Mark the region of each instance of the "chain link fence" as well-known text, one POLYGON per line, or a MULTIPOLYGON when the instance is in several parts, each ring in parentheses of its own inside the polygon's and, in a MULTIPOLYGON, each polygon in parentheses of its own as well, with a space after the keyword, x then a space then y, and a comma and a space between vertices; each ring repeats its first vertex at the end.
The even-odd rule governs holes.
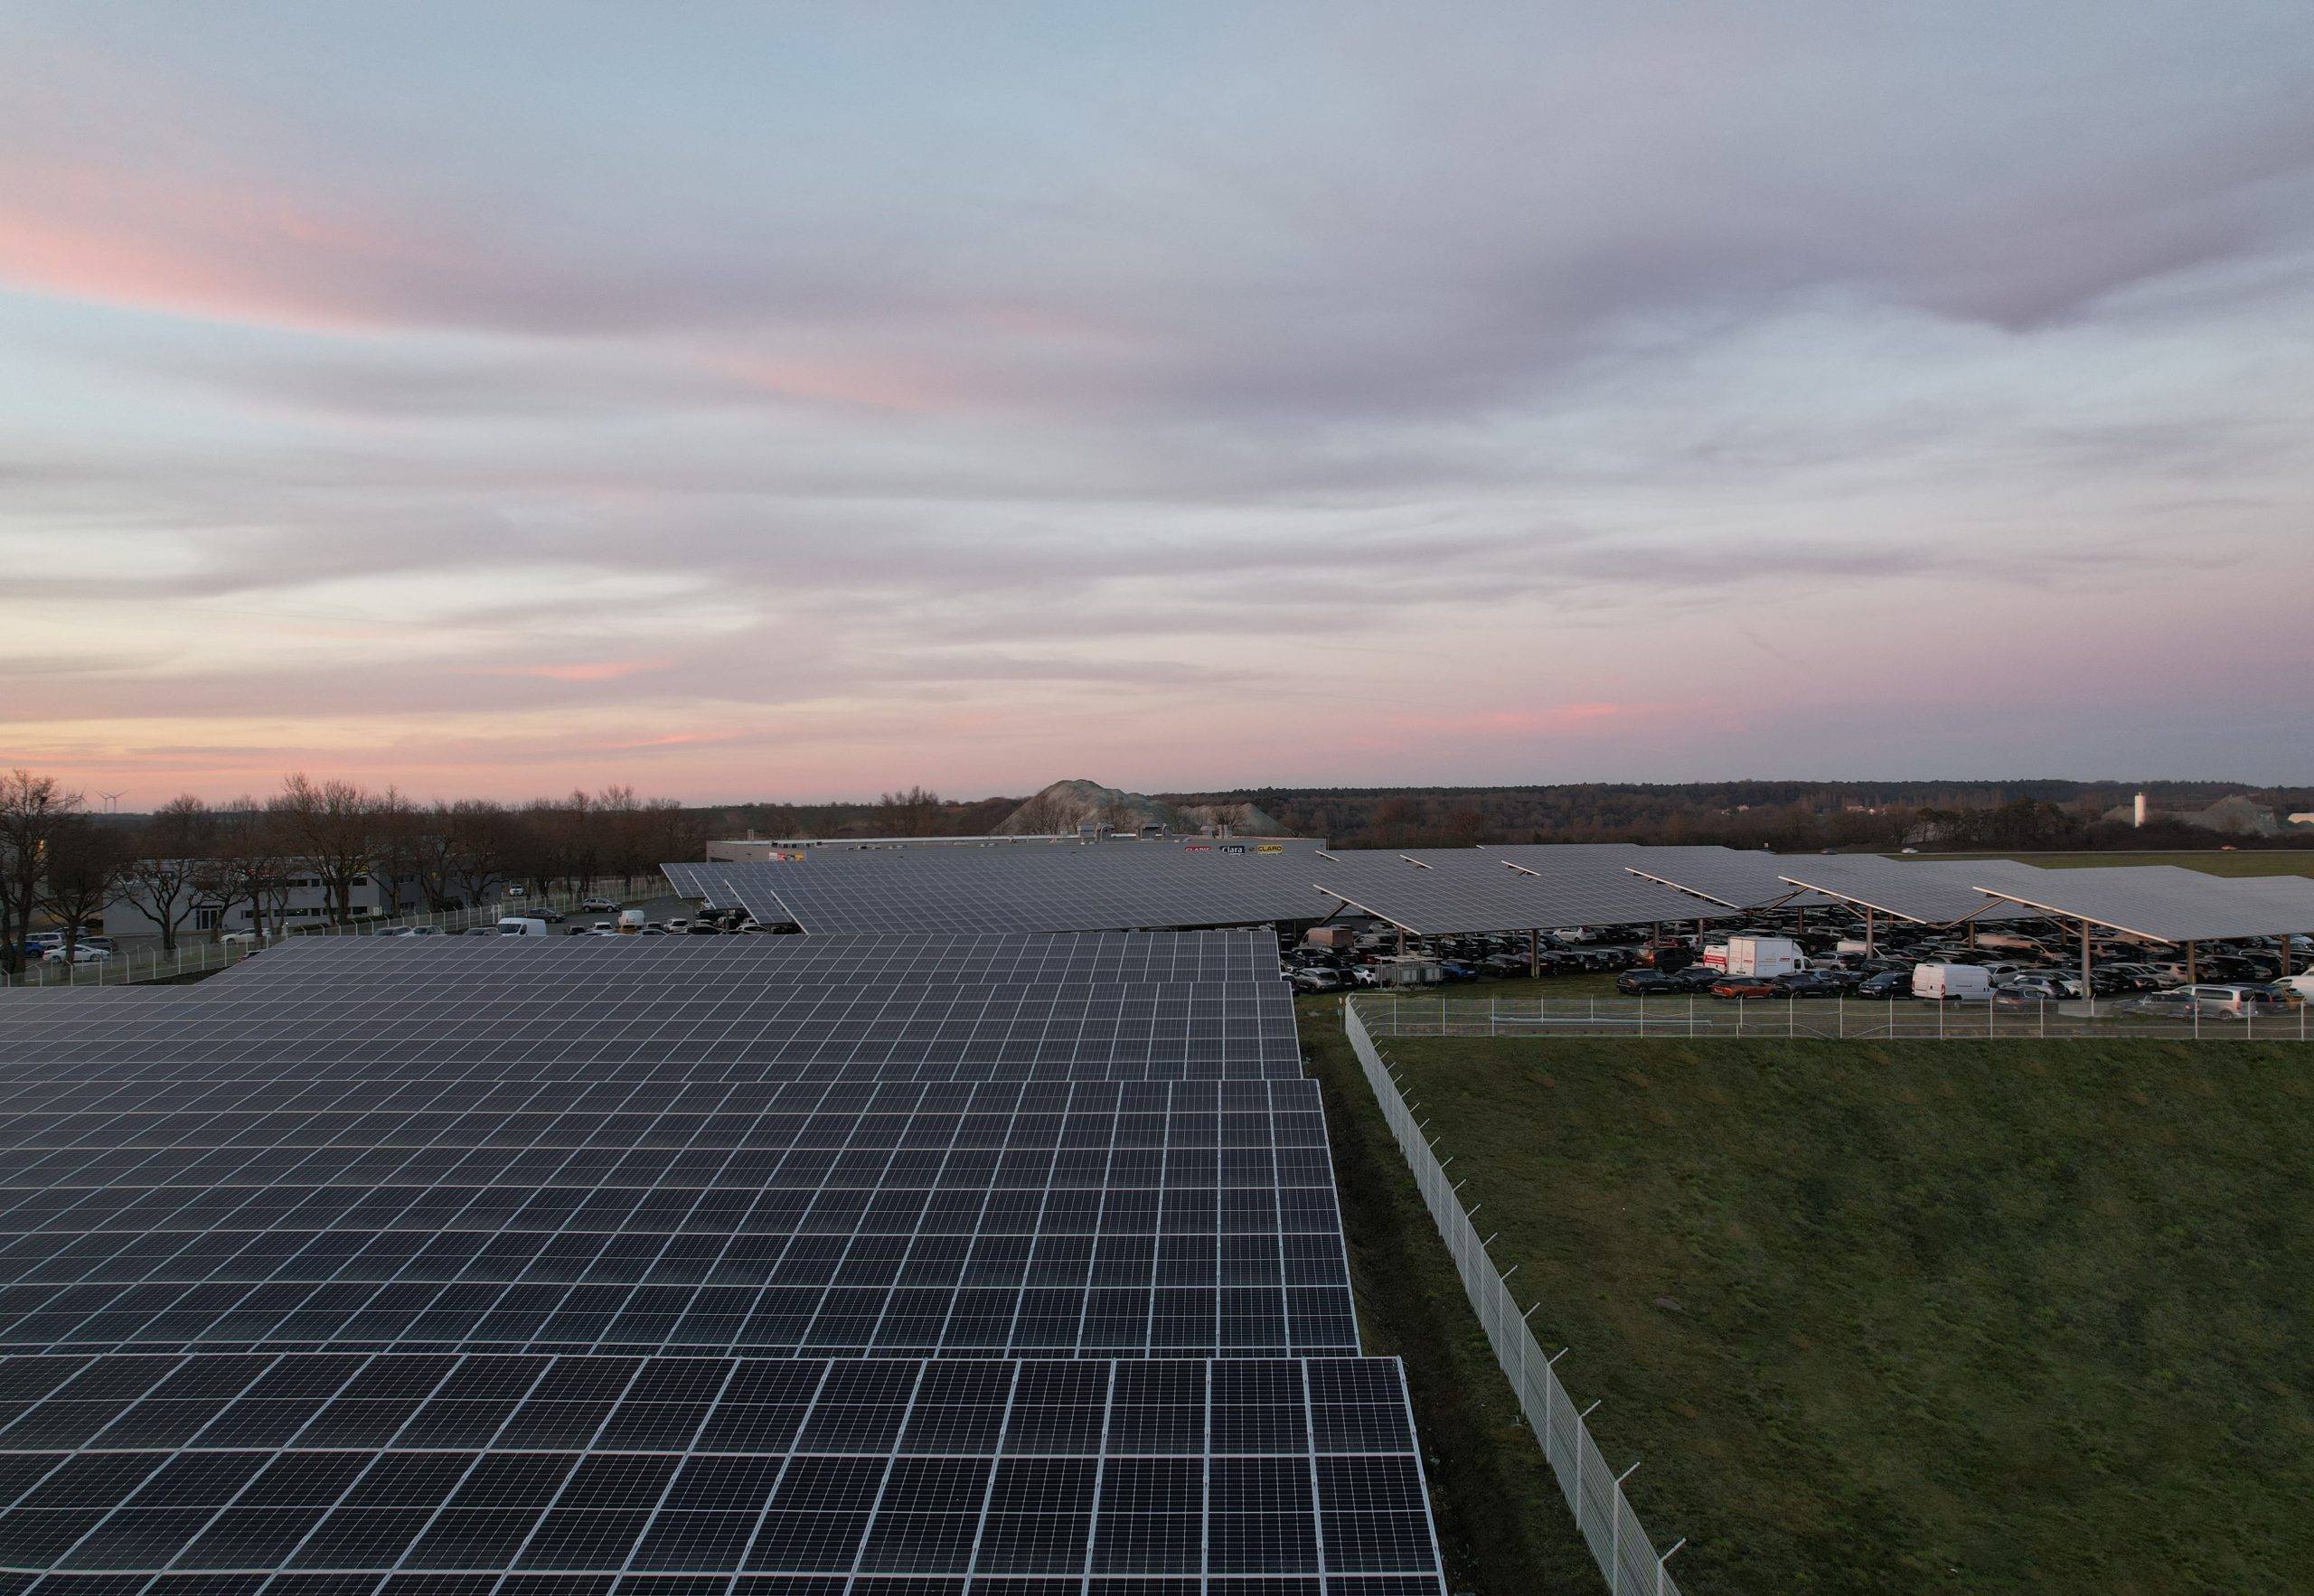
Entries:
POLYGON ((2131 1000, 1989 1001, 1832 999, 1716 999, 1707 996, 1641 998, 1472 999, 1364 995, 1349 1000, 1369 1035, 1383 1037, 1430 1036, 1709 1038, 1893 1039, 2161 1039, 2281 1041, 2314 1039, 2314 1005, 2259 1006, 2238 1014, 2198 1007, 2172 1015, 2139 1009, 2131 1000))
POLYGON ((1527 1324, 1535 1309, 1520 1310, 1486 1251, 1486 1244, 1460 1202, 1361 1018, 1359 1001, 1345 999, 1344 1021, 1348 1037, 1413 1174, 1506 1378, 1510 1381, 1583 1535, 1613 1596, 1677 1596, 1666 1564, 1684 1541, 1658 1554, 1622 1489, 1636 1462, 1618 1474, 1604 1458, 1585 1422, 1589 1409, 1577 1409, 1527 1324))

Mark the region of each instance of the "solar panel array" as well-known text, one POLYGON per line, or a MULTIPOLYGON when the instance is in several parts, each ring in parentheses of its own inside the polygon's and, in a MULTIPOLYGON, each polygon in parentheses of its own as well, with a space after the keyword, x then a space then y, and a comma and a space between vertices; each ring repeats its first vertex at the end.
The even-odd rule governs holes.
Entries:
POLYGON ((1510 859, 1479 850, 1433 850, 1406 854, 1360 852, 1324 856, 1316 879, 1322 889, 1358 909, 1420 934, 1483 933, 1691 921, 1714 912, 1699 900, 1629 872, 1613 851, 1576 850, 1557 857, 1510 859))
POLYGON ((2050 873, 2013 860, 1901 860, 1876 855, 1792 856, 1777 861, 1787 882, 1803 884, 1861 909, 1866 907, 1925 925, 1952 925, 1970 919, 1980 924, 2032 916, 2029 912, 1989 899, 1977 889, 1977 883, 1994 880, 2029 882, 2050 873))
MULTIPOLYGON (((1761 850, 1700 845, 1697 846, 1651 846, 1637 848, 1617 860, 1628 870, 1725 906, 1741 909, 1823 906, 1833 900, 1801 889, 1783 878, 1781 872, 1790 861, 1761 850)), ((1534 863, 1529 856, 1544 850, 1505 849, 1496 850, 1522 863, 1534 863)))
POLYGON ((2223 878, 2171 865, 2038 870, 2028 878, 1995 871, 1982 871, 1976 884, 1985 891, 2011 899, 2029 912, 2052 913, 2163 942, 2177 944, 2314 930, 2314 897, 2300 888, 2223 878))
POLYGON ((810 934, 1035 933, 1241 925, 1323 918, 1333 906, 1311 885, 1311 851, 1231 854, 1206 846, 1171 848, 1137 845, 982 850, 865 850, 818 853, 786 862, 683 864, 662 866, 678 895, 721 907, 742 907, 762 924, 795 924, 810 934))
POLYGON ((12 1591, 697 1592, 1143 1596, 1439 1596, 1439 1568, 1406 1394, 1395 1362, 1360 1357, 1322 1118, 1263 935, 917 942, 832 938, 353 941, 268 952, 233 977, 161 996, 125 989, 0 1008, 0 1565, 12 1591))

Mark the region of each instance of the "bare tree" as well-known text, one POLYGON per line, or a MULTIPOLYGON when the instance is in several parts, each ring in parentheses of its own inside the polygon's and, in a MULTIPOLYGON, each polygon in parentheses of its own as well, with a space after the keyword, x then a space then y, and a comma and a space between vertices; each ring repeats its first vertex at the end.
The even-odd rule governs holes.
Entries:
POLYGON ((917 784, 906 790, 886 793, 880 797, 876 806, 878 824, 889 835, 900 837, 929 836, 938 834, 942 802, 936 793, 917 784))
POLYGON ((174 953, 180 928, 193 918, 204 895, 202 888, 210 874, 217 829, 214 817, 202 798, 187 793, 172 800, 155 813, 138 840, 139 853, 127 868, 121 896, 159 928, 163 951, 174 953))
POLYGON ((1023 803, 1011 818, 1008 829, 1024 835, 1054 835, 1068 829, 1071 818, 1066 803, 1056 793, 1047 790, 1037 794, 1023 803))
POLYGON ((258 884, 266 872, 277 868, 277 843, 261 803, 252 796, 241 795, 211 812, 211 843, 197 870, 195 890, 217 906, 217 915, 207 934, 213 944, 227 930, 233 908, 243 902, 250 906, 252 928, 261 940, 265 934, 264 898, 258 884))
POLYGON ((300 772, 286 778, 282 791, 268 805, 290 850, 314 869, 328 896, 332 917, 341 925, 352 919, 351 897, 354 885, 377 867, 378 845, 371 797, 355 784, 335 779, 315 783, 300 772))
POLYGON ((598 832, 601 837, 606 868, 628 887, 655 861, 648 859, 650 830, 646 811, 631 786, 613 785, 597 794, 595 802, 598 832))
POLYGON ((446 839, 444 863, 447 885, 470 906, 481 903, 492 886, 503 883, 521 868, 528 835, 517 818, 501 804, 481 800, 463 800, 454 804, 437 807, 437 824, 446 839))
POLYGON ((1127 796, 1121 792, 1112 791, 1104 794, 1098 809, 1098 821, 1113 832, 1121 834, 1132 832, 1138 833, 1139 815, 1127 796))
POLYGON ((34 914, 42 906, 42 882, 52 840, 60 826, 80 808, 81 794, 62 788, 54 778, 17 768, 0 775, 0 969, 13 974, 23 967, 22 947, 30 933, 34 914))
POLYGON ((373 850, 371 873, 379 884, 383 912, 390 915, 400 910, 404 883, 418 882, 423 891, 424 816, 391 784, 369 801, 373 850))
POLYGON ((65 958, 71 960, 79 945, 85 922, 100 919, 107 906, 118 898, 127 869, 136 855, 132 835, 120 826, 101 824, 85 814, 63 816, 48 836, 40 903, 63 925, 65 958))

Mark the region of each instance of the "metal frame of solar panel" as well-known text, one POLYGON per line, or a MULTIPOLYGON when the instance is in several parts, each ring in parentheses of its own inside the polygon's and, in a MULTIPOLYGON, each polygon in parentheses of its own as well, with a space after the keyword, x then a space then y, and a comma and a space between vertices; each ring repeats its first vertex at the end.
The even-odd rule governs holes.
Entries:
POLYGON ((1669 887, 1631 874, 1605 852, 1512 861, 1475 850, 1436 850, 1397 854, 1331 853, 1321 857, 1316 879, 1321 889, 1361 911, 1418 934, 1511 932, 1688 921, 1709 914, 1708 907, 1669 887))
POLYGON ((1402 1378, 1394 1361, 1361 1358, 1315 1085, 1270 1056, 1282 989, 1264 935, 1162 946, 1146 938, 1058 939, 1067 948, 823 941, 805 954, 748 939, 456 946, 354 942, 279 959, 242 985, 0 1010, 0 1567, 35 1589, 603 1592, 907 1592, 1439 1596, 1439 1566, 1402 1378), (1027 1053, 904 1018, 927 1009, 1039 1017, 1027 1053), (1221 1014, 1219 1056, 1267 1058, 1250 1079, 1188 1079, 1213 1062, 1162 1014, 1221 1014), (1117 1032, 1050 1024, 1107 1001, 1133 1009, 1135 1081, 1117 1081, 1117 1032), (901 970, 915 991, 861 998, 901 970))
POLYGON ((939 931, 1031 933, 1243 925, 1324 918, 1330 905, 1308 885, 1308 852, 1232 855, 1199 844, 1179 849, 1100 847, 978 850, 875 850, 819 855, 791 862, 662 866, 678 893, 723 907, 744 907, 761 923, 795 923, 810 934, 939 931))

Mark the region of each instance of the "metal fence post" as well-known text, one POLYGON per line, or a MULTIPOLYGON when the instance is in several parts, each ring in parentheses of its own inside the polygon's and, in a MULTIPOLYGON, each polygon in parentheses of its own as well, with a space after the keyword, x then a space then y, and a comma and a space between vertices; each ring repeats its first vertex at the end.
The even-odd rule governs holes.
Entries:
POLYGON ((1621 1588, 1622 1564, 1621 1555, 1623 1483, 1641 1464, 1635 1460, 1632 1465, 1615 1479, 1609 1506, 1612 1521, 1611 1591, 1619 1596, 1621 1588))
POLYGON ((1687 1544, 1687 1538, 1683 1537, 1656 1560, 1655 1596, 1662 1596, 1665 1585, 1665 1568, 1671 1557, 1687 1544))

